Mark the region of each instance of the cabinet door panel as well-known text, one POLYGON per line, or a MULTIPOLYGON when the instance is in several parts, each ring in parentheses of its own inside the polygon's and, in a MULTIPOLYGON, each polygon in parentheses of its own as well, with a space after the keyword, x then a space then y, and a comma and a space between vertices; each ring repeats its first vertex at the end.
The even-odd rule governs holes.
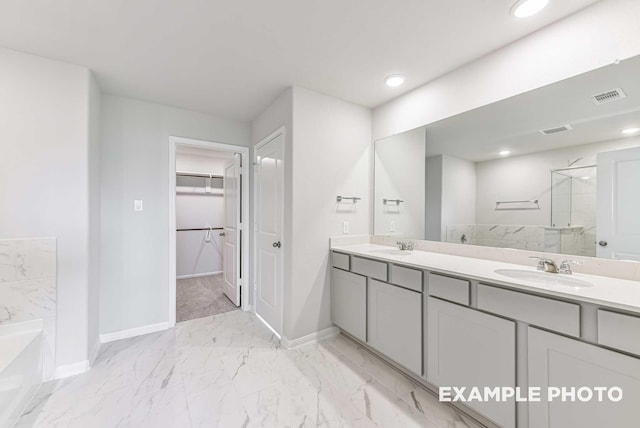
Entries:
POLYGON ((370 280, 368 294, 368 344, 390 358, 418 375, 422 375, 422 294, 375 280, 370 280))
POLYGON ((570 427, 591 428, 614 427, 636 427, 640 418, 640 360, 629 356, 530 327, 528 331, 528 360, 529 386, 540 387, 543 392, 542 401, 529 403, 529 428, 563 428, 570 427), (577 402, 554 400, 550 402, 545 398, 548 387, 613 387, 614 385, 623 389, 623 398, 620 402, 602 401, 577 402))
POLYGON ((366 286, 367 280, 365 277, 341 270, 336 268, 332 268, 331 293, 331 307, 332 321, 343 330, 360 340, 366 341, 366 286))
MULTIPOLYGON (((515 323, 504 319, 430 297, 428 301, 427 370, 427 380, 437 386, 492 388, 499 387, 515 387, 516 362, 515 323)), ((516 415, 515 401, 511 400, 506 402, 486 401, 471 401, 464 404, 504 427, 515 427, 516 415)))

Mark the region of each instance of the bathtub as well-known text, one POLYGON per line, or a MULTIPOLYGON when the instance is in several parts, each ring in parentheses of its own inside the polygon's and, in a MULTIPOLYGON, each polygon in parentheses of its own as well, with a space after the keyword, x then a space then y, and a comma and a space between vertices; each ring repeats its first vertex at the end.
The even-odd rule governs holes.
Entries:
POLYGON ((41 319, 23 322, 0 325, 0 428, 8 428, 13 427, 24 409, 35 392, 42 383, 42 370, 43 324, 41 319))

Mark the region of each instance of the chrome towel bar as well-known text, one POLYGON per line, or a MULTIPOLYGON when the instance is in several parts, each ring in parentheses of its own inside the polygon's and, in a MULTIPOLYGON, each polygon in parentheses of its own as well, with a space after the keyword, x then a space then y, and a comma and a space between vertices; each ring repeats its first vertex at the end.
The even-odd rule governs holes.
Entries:
POLYGON ((523 200, 501 201, 496 201, 495 210, 531 210, 540 209, 539 200, 535 199, 536 200, 523 200), (507 205, 510 204, 532 204, 532 206, 524 207, 501 207, 501 205, 507 205))
POLYGON ((399 204, 404 202, 405 201, 398 199, 391 199, 383 198, 383 204, 386 205, 393 203, 396 205, 401 205, 399 204))
POLYGON ((350 200, 354 203, 356 203, 363 198, 357 197, 353 197, 337 196, 336 199, 338 203, 339 203, 345 200, 350 200))

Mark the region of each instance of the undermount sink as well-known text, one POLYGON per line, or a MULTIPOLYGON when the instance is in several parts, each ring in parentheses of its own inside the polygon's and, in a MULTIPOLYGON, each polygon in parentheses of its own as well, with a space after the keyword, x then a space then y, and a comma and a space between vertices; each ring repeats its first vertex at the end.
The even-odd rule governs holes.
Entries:
POLYGON ((551 286, 562 286, 576 288, 580 288, 593 287, 594 284, 586 281, 574 278, 561 274, 557 274, 531 270, 517 269, 497 269, 493 272, 510 278, 523 280, 551 286))
POLYGON ((398 256, 406 255, 410 255, 412 253, 409 251, 397 249, 376 249, 378 250, 373 250, 370 252, 375 253, 398 256))

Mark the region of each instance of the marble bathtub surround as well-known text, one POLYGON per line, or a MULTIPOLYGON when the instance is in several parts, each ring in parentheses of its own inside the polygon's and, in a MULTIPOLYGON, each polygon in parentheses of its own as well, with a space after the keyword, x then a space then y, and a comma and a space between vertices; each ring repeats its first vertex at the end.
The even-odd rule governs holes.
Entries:
POLYGON ((126 427, 178 428, 183 427, 370 427, 379 426, 449 428, 480 428, 475 422, 445 403, 439 403, 436 397, 348 338, 340 335, 292 350, 281 348, 279 342, 254 315, 239 310, 177 324, 175 329, 111 343, 104 346, 92 370, 74 377, 45 384, 18 423, 17 428, 126 427))
MULTIPOLYGON (((526 250, 454 244, 453 243, 421 240, 413 240, 416 244, 414 249, 428 252, 446 254, 516 264, 531 267, 535 265, 529 257, 543 255, 548 258, 558 261, 569 259, 580 263, 572 267, 573 272, 634 281, 640 281, 640 262, 608 259, 592 257, 550 253, 526 250)), ((391 236, 375 235, 369 237, 368 242, 381 245, 394 246, 398 238, 391 236)), ((340 238, 331 239, 332 245, 351 245, 341 243, 340 238)), ((365 237, 361 237, 359 241, 364 241, 365 237)))
POLYGON ((33 320, 42 320, 45 341, 44 352, 44 373, 45 379, 52 378, 55 366, 56 304, 56 238, 36 238, 32 239, 0 239, 0 325, 15 323, 33 320))
POLYGON ((36 238, 32 239, 0 239, 0 283, 56 277, 56 242, 55 238, 36 238))

